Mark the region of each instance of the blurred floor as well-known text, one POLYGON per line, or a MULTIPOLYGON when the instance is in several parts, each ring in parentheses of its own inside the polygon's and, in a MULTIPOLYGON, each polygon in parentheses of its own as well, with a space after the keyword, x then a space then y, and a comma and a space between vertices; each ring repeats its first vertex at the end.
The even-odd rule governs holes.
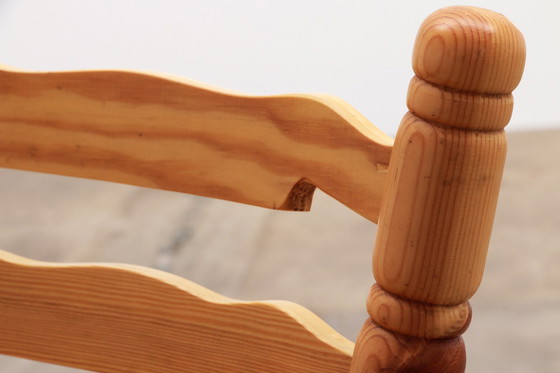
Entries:
MULTIPOLYGON (((370 266, 371 251, 375 235, 375 226, 318 191, 311 213, 279 212, 191 196, 114 184, 0 169, 0 247, 28 258, 51 261, 126 262, 154 267, 179 274, 227 296, 242 299, 287 299, 306 306, 350 339, 354 340, 366 315, 365 298, 373 281, 370 266)), ((473 321, 465 337, 468 353, 468 372, 560 372, 560 366, 560 165, 560 130, 509 134, 510 146, 495 226, 483 284, 471 302, 474 310, 473 321)), ((0 371, 8 373, 44 373, 77 371, 0 356, 0 371)))

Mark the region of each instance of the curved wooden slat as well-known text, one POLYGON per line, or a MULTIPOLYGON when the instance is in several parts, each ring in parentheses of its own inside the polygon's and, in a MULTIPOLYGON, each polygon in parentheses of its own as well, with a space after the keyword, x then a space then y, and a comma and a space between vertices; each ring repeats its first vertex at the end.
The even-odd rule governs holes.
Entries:
POLYGON ((377 220, 393 140, 377 129, 354 109, 340 99, 321 95, 292 95, 261 97, 244 96, 180 79, 125 71, 104 71, 45 73, 22 72, 4 67, 0 72, 0 167, 4 167, 98 179, 195 194, 272 208, 290 210, 309 210, 313 189, 317 187, 373 222, 377 220))
POLYGON ((0 251, 0 353, 96 371, 115 372, 348 372, 354 344, 338 334, 307 309, 289 302, 241 302, 226 298, 179 277, 147 268, 125 265, 58 265, 33 261, 0 251))

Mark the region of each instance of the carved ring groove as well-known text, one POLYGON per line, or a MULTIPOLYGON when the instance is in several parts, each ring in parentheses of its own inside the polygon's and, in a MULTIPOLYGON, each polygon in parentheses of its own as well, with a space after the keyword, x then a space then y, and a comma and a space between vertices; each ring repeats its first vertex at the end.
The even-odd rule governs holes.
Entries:
POLYGON ((468 327, 471 317, 471 310, 468 302, 453 306, 436 305, 407 300, 396 296, 382 289, 378 284, 372 286, 367 301, 367 309, 372 320, 378 325, 386 329, 405 335, 422 338, 438 339, 455 337, 461 335, 468 327))

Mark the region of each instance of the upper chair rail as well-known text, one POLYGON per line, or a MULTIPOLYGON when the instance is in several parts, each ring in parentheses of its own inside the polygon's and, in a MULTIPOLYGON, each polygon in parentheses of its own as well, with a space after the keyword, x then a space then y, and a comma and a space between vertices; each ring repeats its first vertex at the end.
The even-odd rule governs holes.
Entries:
POLYGON ((98 179, 195 194, 283 210, 309 210, 315 186, 373 222, 377 220, 393 140, 376 128, 354 109, 340 99, 324 95, 292 95, 261 97, 244 96, 184 80, 150 74, 122 71, 95 71, 48 73, 27 73, 5 67, 0 70, 0 167, 4 167, 98 179))

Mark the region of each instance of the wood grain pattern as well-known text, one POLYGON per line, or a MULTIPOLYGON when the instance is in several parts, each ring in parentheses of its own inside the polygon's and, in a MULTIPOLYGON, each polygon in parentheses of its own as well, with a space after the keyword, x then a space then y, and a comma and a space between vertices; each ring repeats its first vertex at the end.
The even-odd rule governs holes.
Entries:
POLYGON ((374 323, 386 329, 394 331, 400 334, 422 338, 437 339, 449 338, 461 335, 469 326, 471 319, 471 308, 467 302, 454 306, 444 306, 412 301, 397 297, 386 291, 376 284, 371 289, 367 302, 368 313, 374 323))
POLYGON ((478 132, 434 126, 409 113, 403 121, 397 136, 393 168, 390 172, 391 184, 386 194, 387 204, 383 207, 373 260, 375 278, 382 288, 399 296, 422 302, 443 305, 457 305, 465 302, 475 293, 482 279, 506 154, 506 139, 503 131, 478 132))
POLYGON ((464 372, 466 365, 466 357, 463 338, 459 337, 447 339, 432 339, 416 338, 393 333, 377 325, 371 320, 367 320, 359 334, 350 371, 352 373, 375 373, 384 372, 427 373, 443 372, 448 373, 459 373, 464 372))
POLYGON ((451 7, 435 12, 422 24, 416 40, 413 57, 413 68, 416 74, 409 87, 407 102, 410 112, 405 115, 398 132, 391 158, 385 194, 382 204, 373 261, 374 276, 377 282, 368 300, 369 319, 362 330, 356 343, 351 372, 463 372, 465 368, 465 350, 460 335, 469 325, 470 311, 467 301, 476 291, 482 279, 506 153, 506 139, 503 129, 511 115, 513 100, 510 94, 521 78, 525 59, 524 41, 518 30, 501 15, 487 10, 470 7, 451 7))
POLYGON ((429 83, 415 76, 411 81, 407 97, 407 106, 412 113, 431 122, 459 128, 478 130, 500 130, 510 121, 513 109, 513 96, 509 94, 483 95, 447 89, 429 83))
POLYGON ((523 74, 526 55, 524 38, 520 31, 503 15, 483 8, 463 6, 455 6, 441 9, 428 16, 419 29, 413 51, 412 66, 416 76, 433 84, 459 91, 483 94, 506 94, 512 92, 518 85, 523 74))
POLYGON ((350 364, 353 344, 338 334, 308 310, 293 303, 276 301, 264 302, 239 302, 221 296, 188 281, 166 273, 142 267, 123 265, 70 264, 58 265, 27 260, 0 250, 0 353, 101 372, 348 372, 350 364))
POLYGON ((502 129, 506 125, 513 102, 509 95, 521 80, 525 58, 524 40, 519 31, 502 15, 483 9, 471 7, 449 7, 430 15, 420 28, 414 49, 413 68, 418 77, 411 82, 408 99, 410 113, 405 116, 398 133, 389 171, 389 180, 374 255, 374 275, 382 288, 399 296, 423 302, 442 305, 457 305, 463 303, 474 294, 482 278, 506 153, 506 138, 502 129))
POLYGON ((27 73, 5 68, 0 71, 0 167, 4 167, 98 179, 195 194, 277 209, 294 210, 308 210, 315 186, 372 221, 377 220, 393 140, 382 133, 355 110, 338 98, 321 95, 293 95, 262 97, 245 96, 175 78, 123 71, 105 71, 50 73, 27 73))

